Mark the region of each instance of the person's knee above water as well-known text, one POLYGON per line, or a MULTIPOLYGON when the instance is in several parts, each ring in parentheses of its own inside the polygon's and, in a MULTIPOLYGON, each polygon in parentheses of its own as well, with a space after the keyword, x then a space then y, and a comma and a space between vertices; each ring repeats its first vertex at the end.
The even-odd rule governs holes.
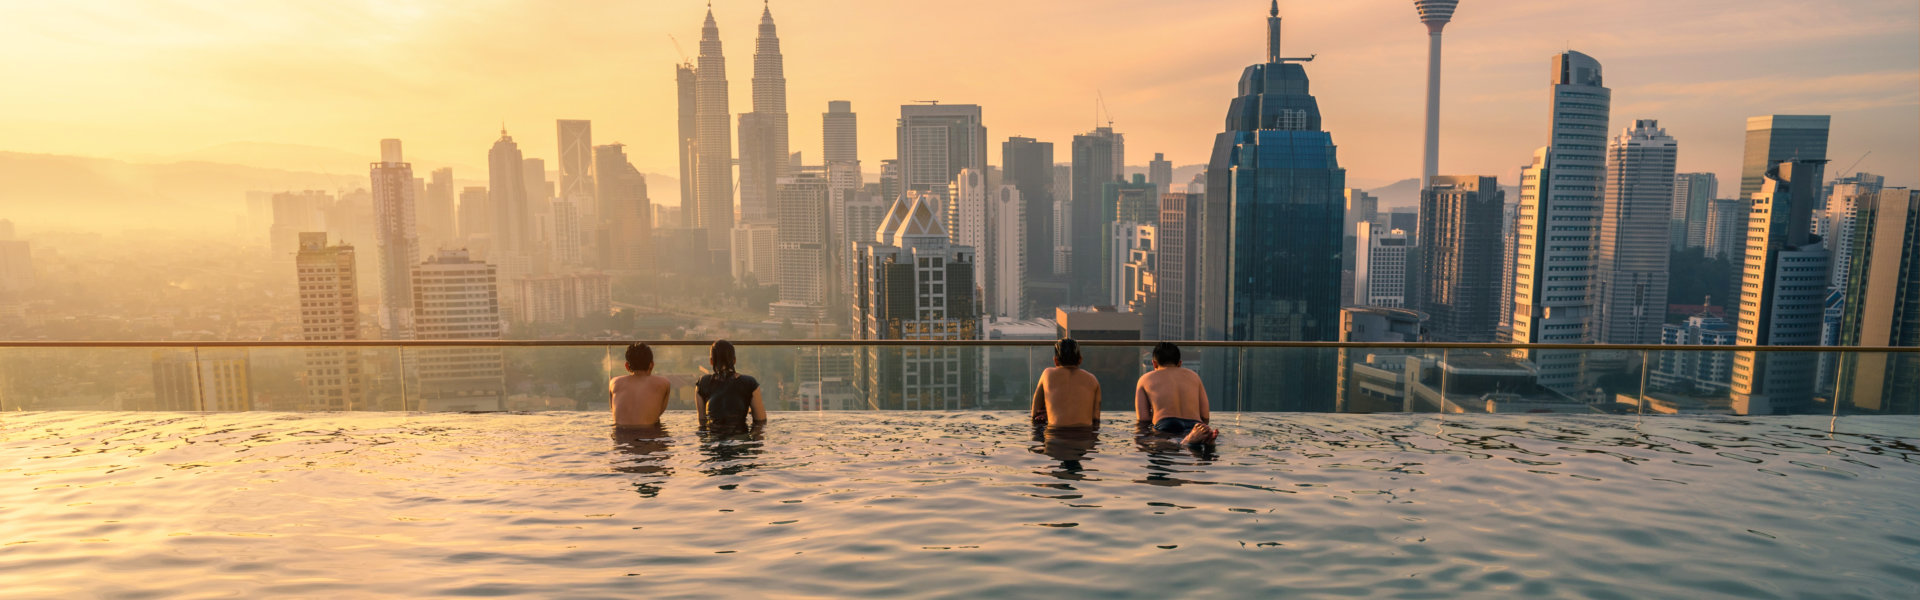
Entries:
POLYGON ((1188 443, 1210 442, 1218 433, 1210 427, 1209 403, 1202 381, 1196 373, 1183 367, 1178 347, 1169 342, 1161 342, 1152 349, 1154 369, 1138 379, 1135 395, 1136 419, 1141 426, 1149 426, 1159 434, 1185 436, 1188 443))
POLYGON ((671 384, 667 379, 653 374, 654 362, 651 348, 643 343, 629 345, 625 351, 625 365, 629 374, 611 379, 609 383, 610 405, 615 427, 623 429, 636 429, 657 427, 668 402, 671 384))
POLYGON ((701 430, 731 432, 744 432, 752 427, 765 424, 768 419, 759 385, 753 377, 736 372, 736 356, 734 346, 723 339, 712 344, 710 359, 712 372, 698 380, 696 387, 699 422, 701 430))
POLYGON ((1100 415, 1100 385, 1095 376, 1079 368, 1082 359, 1078 343, 1070 338, 1059 340, 1055 347, 1054 366, 1042 371, 1033 398, 1031 417, 1036 424, 1044 423, 1051 428, 1065 428, 1070 427, 1097 428, 1100 415))

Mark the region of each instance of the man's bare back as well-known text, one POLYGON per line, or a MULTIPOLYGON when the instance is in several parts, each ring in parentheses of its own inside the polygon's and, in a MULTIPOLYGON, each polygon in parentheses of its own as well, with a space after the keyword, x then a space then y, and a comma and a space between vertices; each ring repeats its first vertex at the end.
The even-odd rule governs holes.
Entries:
POLYGON ((1180 366, 1170 366, 1160 366, 1139 378, 1136 389, 1136 412, 1138 421, 1150 425, 1166 418, 1174 418, 1210 422, 1209 402, 1201 379, 1195 372, 1180 366))
POLYGON ((1041 375, 1034 395, 1031 417, 1036 422, 1044 422, 1050 427, 1096 427, 1099 420, 1100 385, 1093 375, 1079 368, 1057 366, 1046 369, 1041 375))
POLYGON ((641 428, 658 426, 660 418, 666 408, 672 384, 665 378, 647 373, 636 373, 614 378, 609 382, 610 402, 616 428, 641 428))

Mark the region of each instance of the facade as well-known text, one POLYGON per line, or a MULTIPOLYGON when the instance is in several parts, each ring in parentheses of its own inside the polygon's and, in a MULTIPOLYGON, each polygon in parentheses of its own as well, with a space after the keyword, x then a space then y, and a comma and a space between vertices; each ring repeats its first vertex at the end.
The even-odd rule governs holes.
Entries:
MULTIPOLYGON (((1024 255, 1029 257, 1025 282, 1034 283, 1054 278, 1051 258, 1055 241, 1053 236, 1054 224, 1052 207, 1055 195, 1053 176, 1053 144, 1024 137, 1011 137, 1002 143, 1002 156, 1001 165, 1004 184, 1015 186, 1026 208, 1026 217, 1024 223, 1024 255)), ((1033 318, 1041 315, 1025 313, 1022 317, 1033 318)))
MULTIPOLYGON (((558 189, 555 197, 573 201, 587 210, 598 213, 597 207, 592 204, 599 195, 596 190, 595 155, 596 147, 592 144, 591 123, 587 120, 570 120, 562 119, 556 121, 558 137, 558 189)), ((529 195, 530 200, 537 201, 545 198, 529 195)), ((593 238, 593 244, 598 245, 598 238, 593 238)), ((588 228, 597 231, 597 226, 588 228)), ((583 221, 590 224, 595 221, 583 221)))
POLYGON ((1141 174, 1134 174, 1131 181, 1120 178, 1102 184, 1097 221, 1102 237, 1098 248, 1102 269, 1098 282, 1104 296, 1095 299, 1101 304, 1123 305, 1130 292, 1119 280, 1120 266, 1128 260, 1128 241, 1138 225, 1154 225, 1159 215, 1158 196, 1153 185, 1141 174))
POLYGON ((460 245, 469 247, 490 245, 493 218, 495 212, 491 204, 487 188, 480 186, 467 186, 460 191, 457 212, 460 245))
MULTIPOLYGON (((1409 350, 1388 348, 1339 348, 1339 371, 1334 412, 1368 413, 1409 411, 1411 407, 1407 401, 1409 350)), ((1412 309, 1369 306, 1354 306, 1341 309, 1341 342, 1405 343, 1429 341, 1425 334, 1426 315, 1412 309)))
POLYGON ((1831 192, 1826 193, 1824 210, 1817 211, 1816 220, 1817 231, 1832 257, 1830 272, 1830 286, 1843 289, 1850 274, 1854 237, 1858 223, 1858 214, 1862 208, 1873 202, 1882 187, 1851 183, 1842 183, 1831 186, 1831 192))
MULTIPOLYGON (((981 337, 980 309, 974 293, 974 249, 953 245, 936 214, 933 194, 915 193, 896 199, 878 230, 880 241, 856 243, 852 320, 860 340, 973 340, 981 337)), ((953 347, 877 347, 867 347, 859 358, 864 379, 859 387, 872 406, 882 409, 935 409, 970 408, 979 402, 980 358, 977 349, 953 347)))
POLYGON ((1360 306, 1371 306, 1397 308, 1406 306, 1408 298, 1409 269, 1418 250, 1412 246, 1407 232, 1400 230, 1389 230, 1382 226, 1371 222, 1362 222, 1356 226, 1358 256, 1356 258, 1352 304, 1360 306))
POLYGON ((525 254, 531 251, 531 241, 529 199, 526 193, 525 173, 522 152, 509 134, 503 129, 500 137, 489 151, 489 171, 488 200, 493 212, 488 222, 489 258, 511 254, 525 254))
MULTIPOLYGON (((1898 188, 1888 188, 1860 199, 1851 242, 1853 259, 1849 264, 1845 281, 1839 345, 1920 347, 1920 192, 1898 188)), ((1920 354, 1861 353, 1841 356, 1836 400, 1859 411, 1898 414, 1920 413, 1920 354)))
POLYGON ((1122 263, 1117 279, 1124 294, 1117 306, 1140 315, 1142 320, 1141 333, 1144 337, 1149 331, 1157 332, 1159 321, 1158 315, 1159 289, 1157 276, 1157 225, 1136 225, 1128 228, 1134 231, 1123 236, 1127 241, 1126 260, 1122 263))
POLYGON ((1101 305, 1119 307, 1126 307, 1130 305, 1139 287, 1139 279, 1130 267, 1136 266, 1136 252, 1151 254, 1153 245, 1154 225, 1128 221, 1110 225, 1111 233, 1108 242, 1114 254, 1105 267, 1107 271, 1105 279, 1112 282, 1113 291, 1101 305))
POLYGON ((730 231, 730 273, 735 282, 746 282, 750 278, 758 285, 777 285, 778 259, 778 226, 770 222, 742 222, 735 225, 730 231))
POLYGON ((690 204, 691 212, 682 217, 688 220, 688 226, 707 229, 710 246, 724 261, 734 223, 733 161, 731 131, 732 122, 728 99, 728 87, 722 45, 710 8, 703 24, 695 81, 696 179, 695 201, 690 204))
POLYGON ((1674 177, 1670 231, 1671 244, 1674 249, 1691 248, 1704 248, 1707 244, 1707 231, 1709 220, 1709 208, 1717 194, 1717 176, 1713 173, 1678 173, 1674 177))
POLYGON ((1200 269, 1199 262, 1202 220, 1199 216, 1205 193, 1190 190, 1204 186, 1188 185, 1183 187, 1186 191, 1169 192, 1160 199, 1161 210, 1155 232, 1156 239, 1154 279, 1156 291, 1155 305, 1156 321, 1148 324, 1146 334, 1161 340, 1187 340, 1200 339, 1197 320, 1199 299, 1197 285, 1200 269))
MULTIPOLYGON (((1735 272, 1743 272, 1745 257, 1749 254, 1745 246, 1750 237, 1747 227, 1755 193, 1762 191, 1766 173, 1782 161, 1797 160, 1826 160, 1831 117, 1824 115, 1768 115, 1747 118, 1739 194, 1734 198, 1746 204, 1729 237, 1732 243, 1728 254, 1735 272)), ((1733 281, 1727 297, 1729 316, 1736 316, 1740 309, 1741 282, 1733 281)), ((1812 168, 1813 190, 1823 190, 1824 164, 1812 168)))
MULTIPOLYGON (((415 337, 421 340, 500 340, 503 327, 496 268, 492 265, 471 260, 464 250, 444 250, 414 267, 415 337)), ((434 347, 410 352, 408 369, 415 373, 419 411, 503 410, 506 396, 503 353, 499 348, 434 347)))
POLYGON ((988 201, 988 244, 979 261, 987 272, 985 295, 987 313, 997 319, 1019 319, 1025 308, 1025 282, 1029 279, 1026 249, 1030 246, 1026 240, 1028 219, 1023 194, 1016 185, 1003 184, 991 191, 988 201))
POLYGON ((1709 204, 1708 219, 1705 230, 1704 247, 1706 256, 1734 260, 1733 253, 1741 246, 1735 236, 1744 235, 1744 222, 1747 216, 1749 201, 1734 199, 1716 199, 1709 204))
POLYGON ((1155 186, 1155 199, 1168 192, 1172 183, 1173 166, 1171 161, 1166 160, 1163 153, 1155 153, 1153 158, 1149 163, 1147 177, 1147 181, 1155 186))
MULTIPOLYGON (((1696 396, 1715 396, 1728 394, 1732 377, 1733 352, 1691 351, 1663 351, 1654 354, 1658 360, 1649 376, 1649 385, 1658 391, 1696 396)), ((1718 317, 1705 314, 1690 316, 1684 324, 1664 324, 1662 330, 1660 345, 1734 345, 1737 340, 1737 329, 1718 317)))
MULTIPOLYGON (((1551 62, 1550 144, 1536 151, 1532 163, 1523 169, 1517 238, 1511 343, 1587 343, 1593 340, 1594 305, 1591 291, 1602 207, 1602 192, 1611 92, 1603 85, 1601 64, 1585 54, 1569 51, 1554 56, 1551 62)), ((1538 371, 1537 384, 1569 396, 1582 389, 1583 353, 1568 351, 1523 351, 1520 357, 1533 363, 1538 371)))
POLYGON ((1622 131, 1608 146, 1605 191, 1596 264, 1595 308, 1599 311, 1595 340, 1603 344, 1651 344, 1657 342, 1666 315, 1671 239, 1670 233, 1677 144, 1652 120, 1636 120, 1633 128, 1622 131))
POLYGON ((816 172, 797 172, 779 182, 776 192, 777 229, 776 234, 777 282, 779 286, 779 301, 770 307, 772 317, 797 322, 818 321, 824 318, 829 289, 834 286, 835 275, 829 267, 828 238, 830 223, 828 196, 829 184, 826 176, 816 172))
POLYGON ((1428 316, 1429 339, 1451 342, 1492 342, 1501 318, 1501 283, 1502 240, 1486 233, 1503 229, 1505 196, 1495 177, 1473 176, 1434 176, 1432 185, 1423 192, 1417 239, 1421 240, 1412 268, 1418 274, 1412 278, 1412 307, 1428 316))
POLYGON ((697 185, 699 172, 697 168, 699 154, 698 139, 698 81, 695 65, 689 61, 676 65, 675 73, 677 108, 677 148, 679 155, 679 201, 681 205, 680 219, 672 222, 661 222, 661 227, 693 228, 698 210, 688 210, 698 205, 697 185))
MULTIPOLYGON (((295 262, 302 340, 310 341, 359 340, 360 336, 359 292, 354 247, 347 245, 328 245, 326 232, 302 232, 295 262)), ((357 348, 322 347, 305 349, 305 381, 307 397, 303 410, 346 411, 365 408, 364 366, 357 348)))
POLYGON ((624 152, 624 145, 616 143, 594 147, 597 203, 601 225, 597 234, 599 254, 593 262, 606 270, 632 273, 650 271, 653 265, 652 229, 655 225, 645 175, 632 165, 624 152))
MULTIPOLYGON (((1766 183, 1754 197, 1747 229, 1749 236, 1743 265, 1737 342, 1745 346, 1774 345, 1819 345, 1827 291, 1828 254, 1810 230, 1818 186, 1817 179, 1823 161, 1784 161, 1766 173, 1766 183)), ((1809 353, 1748 352, 1736 352, 1732 386, 1733 412, 1743 415, 1792 414, 1809 411, 1814 401, 1817 357, 1809 353)))
POLYGON ((1414 4, 1422 22, 1428 30, 1429 40, 1424 141, 1421 189, 1427 189, 1438 174, 1439 124, 1441 77, 1442 31, 1450 21, 1459 0, 1415 0, 1414 4))
POLYGON ((896 131, 897 146, 902 192, 926 192, 940 200, 936 207, 945 207, 950 184, 963 168, 984 171, 987 167, 987 133, 983 124, 981 107, 975 104, 945 105, 937 104, 902 105, 896 131))
POLYGON ((153 408, 159 410, 186 411, 249 411, 254 409, 249 377, 250 367, 246 349, 209 349, 196 353, 156 349, 152 354, 151 373, 155 396, 153 408))
MULTIPOLYGON (((1217 135, 1205 177, 1207 188, 1203 210, 1199 326, 1200 339, 1244 341, 1332 341, 1338 339, 1345 178, 1330 134, 1324 130, 1303 64, 1309 59, 1283 58, 1280 53, 1281 20, 1275 7, 1269 14, 1267 59, 1244 70, 1226 114, 1224 131, 1217 135)), ((1332 357, 1310 357, 1273 364, 1249 365, 1251 377, 1223 377, 1229 371, 1215 370, 1213 381, 1225 386, 1218 398, 1255 410, 1324 410, 1331 407, 1337 370, 1332 357)), ((1238 369, 1228 361, 1216 361, 1217 369, 1238 369)))
POLYGON ((562 323, 590 317, 604 316, 611 313, 611 279, 607 274, 591 272, 534 276, 514 279, 505 292, 516 297, 512 312, 513 321, 519 323, 562 323))
POLYGON ((828 111, 823 114, 823 160, 827 165, 839 161, 858 161, 857 116, 851 109, 851 101, 839 100, 828 101, 828 111))
POLYGON ((411 266, 418 261, 419 253, 416 225, 415 197, 411 165, 403 161, 400 139, 385 139, 381 141, 382 160, 370 166, 370 173, 381 286, 379 324, 389 339, 407 339, 411 337, 411 266))
POLYGON ((1073 302, 1084 304, 1106 303, 1112 292, 1106 269, 1113 209, 1102 204, 1105 184, 1116 180, 1121 167, 1113 162, 1114 139, 1110 128, 1099 128, 1092 132, 1073 137, 1071 149, 1071 189, 1073 201, 1070 205, 1071 220, 1067 245, 1071 247, 1072 254, 1067 271, 1073 302))
POLYGON ((788 121, 783 61, 775 26, 769 7, 763 9, 756 40, 751 95, 753 111, 740 115, 739 147, 740 182, 739 195, 741 219, 749 221, 772 221, 776 219, 775 196, 778 182, 789 175, 789 154, 788 121))
POLYGON ((425 188, 425 194, 420 198, 416 208, 418 229, 417 234, 421 247, 429 252, 458 240, 456 214, 456 191, 451 167, 432 170, 425 188))

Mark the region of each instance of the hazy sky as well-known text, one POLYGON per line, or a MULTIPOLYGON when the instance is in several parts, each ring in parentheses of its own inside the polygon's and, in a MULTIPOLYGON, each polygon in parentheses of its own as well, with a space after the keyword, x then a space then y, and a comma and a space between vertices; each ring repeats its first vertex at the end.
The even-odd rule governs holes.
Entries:
MULTIPOLYGON (((503 120, 530 156, 554 157, 556 117, 592 119, 595 143, 623 142, 642 171, 675 173, 673 43, 695 53, 705 2, 690 0, 385 0, 273 1, 65 0, 0 6, 0 139, 0 150, 119 157, 168 156, 237 141, 301 144, 353 151, 375 161, 380 137, 401 137, 416 163, 453 163, 472 179, 503 120)), ((1912 0, 1464 0, 1446 34, 1441 173, 1498 175, 1505 184, 1545 139, 1548 58, 1569 46, 1598 58, 1614 95, 1613 130, 1656 117, 1680 143, 1680 170, 1720 172, 1724 191, 1737 174, 1745 117, 1763 114, 1832 114, 1831 174, 1872 150, 1859 169, 1888 174, 1890 184, 1914 185, 1920 158, 1920 4, 1912 0)), ((772 3, 785 54, 793 148, 818 161, 821 112, 829 99, 849 99, 860 116, 861 156, 869 172, 894 155, 893 128, 900 104, 923 99, 982 104, 991 139, 1021 134, 1053 142, 1062 161, 1071 135, 1091 129, 1097 90, 1128 140, 1129 164, 1143 165, 1158 150, 1180 165, 1204 161, 1242 68, 1261 57, 1266 0, 970 0, 965 2, 783 0, 772 3)), ((1418 174, 1426 38, 1409 0, 1283 1, 1286 55, 1319 55, 1307 68, 1325 118, 1354 184, 1373 185, 1418 174)), ((751 53, 761 1, 721 0, 714 7, 724 41, 736 113, 750 110, 751 53)))

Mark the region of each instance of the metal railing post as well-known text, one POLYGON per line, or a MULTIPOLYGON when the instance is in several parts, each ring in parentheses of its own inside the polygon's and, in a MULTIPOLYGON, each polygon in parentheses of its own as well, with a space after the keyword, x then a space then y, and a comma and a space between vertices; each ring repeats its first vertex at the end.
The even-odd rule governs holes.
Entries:
POLYGON ((205 412, 204 384, 201 371, 203 367, 201 361, 199 347, 195 346, 192 350, 193 358, 192 372, 197 412, 205 412))
POLYGON ((409 409, 408 398, 408 388, 407 384, 408 372, 406 357, 406 346, 399 346, 397 349, 397 368, 400 390, 400 403, 402 412, 413 412, 409 409))
POLYGON ((1646 394, 1649 375, 1649 356, 1651 351, 1641 350, 1641 374, 1639 384, 1639 389, 1637 407, 1637 415, 1643 415, 1647 402, 1646 394))

